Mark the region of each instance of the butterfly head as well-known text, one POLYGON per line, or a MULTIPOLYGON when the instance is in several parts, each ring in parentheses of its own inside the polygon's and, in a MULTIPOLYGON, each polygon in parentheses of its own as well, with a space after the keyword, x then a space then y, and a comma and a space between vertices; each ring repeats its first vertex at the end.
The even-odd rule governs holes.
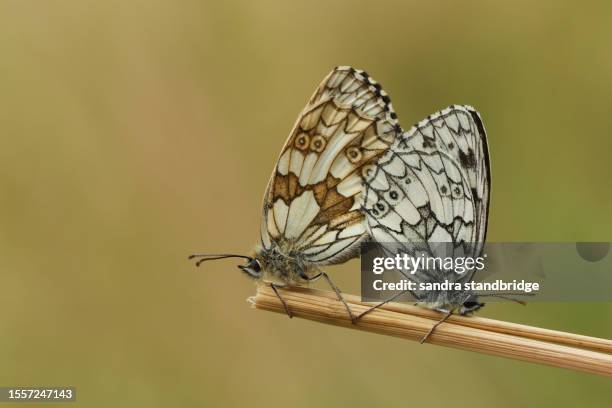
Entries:
POLYGON ((238 268, 244 272, 251 277, 257 279, 262 276, 262 266, 260 262, 257 258, 250 258, 245 265, 238 265, 238 268))
POLYGON ((464 315, 472 313, 482 308, 485 304, 481 302, 478 301, 478 299, 477 295, 473 294, 468 297, 468 298, 461 306, 459 310, 460 315, 464 315))
POLYGON ((255 257, 248 256, 244 255, 230 254, 191 254, 188 259, 192 260, 194 259, 198 259, 195 264, 199 266, 204 262, 214 260, 230 258, 242 258, 246 260, 246 263, 242 265, 238 265, 238 268, 244 272, 251 277, 257 279, 261 277, 262 273, 262 269, 261 262, 255 257))

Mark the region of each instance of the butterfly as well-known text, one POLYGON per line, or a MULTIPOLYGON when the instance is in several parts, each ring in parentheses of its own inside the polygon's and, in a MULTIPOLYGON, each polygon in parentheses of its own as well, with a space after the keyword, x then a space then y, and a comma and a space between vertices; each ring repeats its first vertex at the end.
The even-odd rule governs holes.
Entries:
MULTIPOLYGON (((481 253, 486 234, 491 176, 486 135, 479 113, 469 106, 452 106, 430 116, 405 132, 399 124, 388 94, 364 71, 341 65, 333 69, 318 87, 299 116, 282 149, 264 194, 259 244, 253 256, 226 254, 196 254, 189 258, 199 258, 197 265, 204 261, 232 257, 244 258, 246 262, 238 267, 250 277, 270 284, 283 304, 288 315, 293 316, 276 287, 302 285, 324 277, 343 302, 352 320, 356 320, 337 287, 321 267, 338 264, 358 256, 361 243, 371 241, 403 244, 414 242, 449 242, 457 250, 469 247, 473 253, 481 253)), ((422 300, 424 305, 439 310, 456 310, 466 314, 482 306, 473 293, 450 297, 442 293, 422 300)))

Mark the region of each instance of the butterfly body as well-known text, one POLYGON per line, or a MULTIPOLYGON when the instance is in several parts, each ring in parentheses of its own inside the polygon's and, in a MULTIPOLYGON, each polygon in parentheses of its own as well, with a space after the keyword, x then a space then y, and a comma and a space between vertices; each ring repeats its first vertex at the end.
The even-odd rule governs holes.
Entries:
POLYGON ((295 249, 293 243, 287 241, 276 243, 268 248, 257 247, 255 258, 261 266, 261 274, 260 279, 266 282, 270 282, 282 286, 292 286, 305 284, 313 274, 313 268, 307 264, 303 253, 299 250, 295 249))

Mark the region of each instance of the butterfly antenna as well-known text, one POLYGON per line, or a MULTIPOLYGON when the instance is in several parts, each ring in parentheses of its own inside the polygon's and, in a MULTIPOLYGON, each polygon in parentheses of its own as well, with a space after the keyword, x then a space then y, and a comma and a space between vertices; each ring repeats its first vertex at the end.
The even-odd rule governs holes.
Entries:
POLYGON ((241 258, 249 260, 252 260, 252 258, 248 256, 241 255, 235 254, 193 254, 188 257, 189 260, 200 258, 195 264, 198 268, 202 262, 208 261, 229 258, 241 258))

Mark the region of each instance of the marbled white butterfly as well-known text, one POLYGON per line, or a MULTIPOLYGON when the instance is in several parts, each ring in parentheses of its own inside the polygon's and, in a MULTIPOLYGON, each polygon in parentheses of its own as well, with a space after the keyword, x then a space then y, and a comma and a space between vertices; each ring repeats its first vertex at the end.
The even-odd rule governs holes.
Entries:
MULTIPOLYGON (((344 262, 358 255, 360 244, 366 240, 401 243, 418 242, 449 242, 458 247, 463 243, 476 243, 472 250, 478 257, 486 236, 490 185, 490 170, 485 130, 478 112, 468 106, 452 106, 429 116, 406 132, 401 129, 387 93, 366 72, 349 67, 336 67, 321 83, 298 118, 281 152, 265 193, 261 226, 261 242, 253 256, 226 254, 196 254, 189 258, 199 258, 197 265, 204 261, 229 257, 242 257, 248 262, 238 267, 252 278, 269 283, 278 295, 277 286, 302 285, 321 277, 325 278, 342 301, 341 293, 320 267, 344 262)), ((439 310, 470 312, 483 306, 471 292, 457 297, 434 294, 422 300, 425 306, 439 310)), ((291 312, 279 295, 289 317, 291 312)), ((349 307, 344 303, 351 318, 355 321, 349 307)))

